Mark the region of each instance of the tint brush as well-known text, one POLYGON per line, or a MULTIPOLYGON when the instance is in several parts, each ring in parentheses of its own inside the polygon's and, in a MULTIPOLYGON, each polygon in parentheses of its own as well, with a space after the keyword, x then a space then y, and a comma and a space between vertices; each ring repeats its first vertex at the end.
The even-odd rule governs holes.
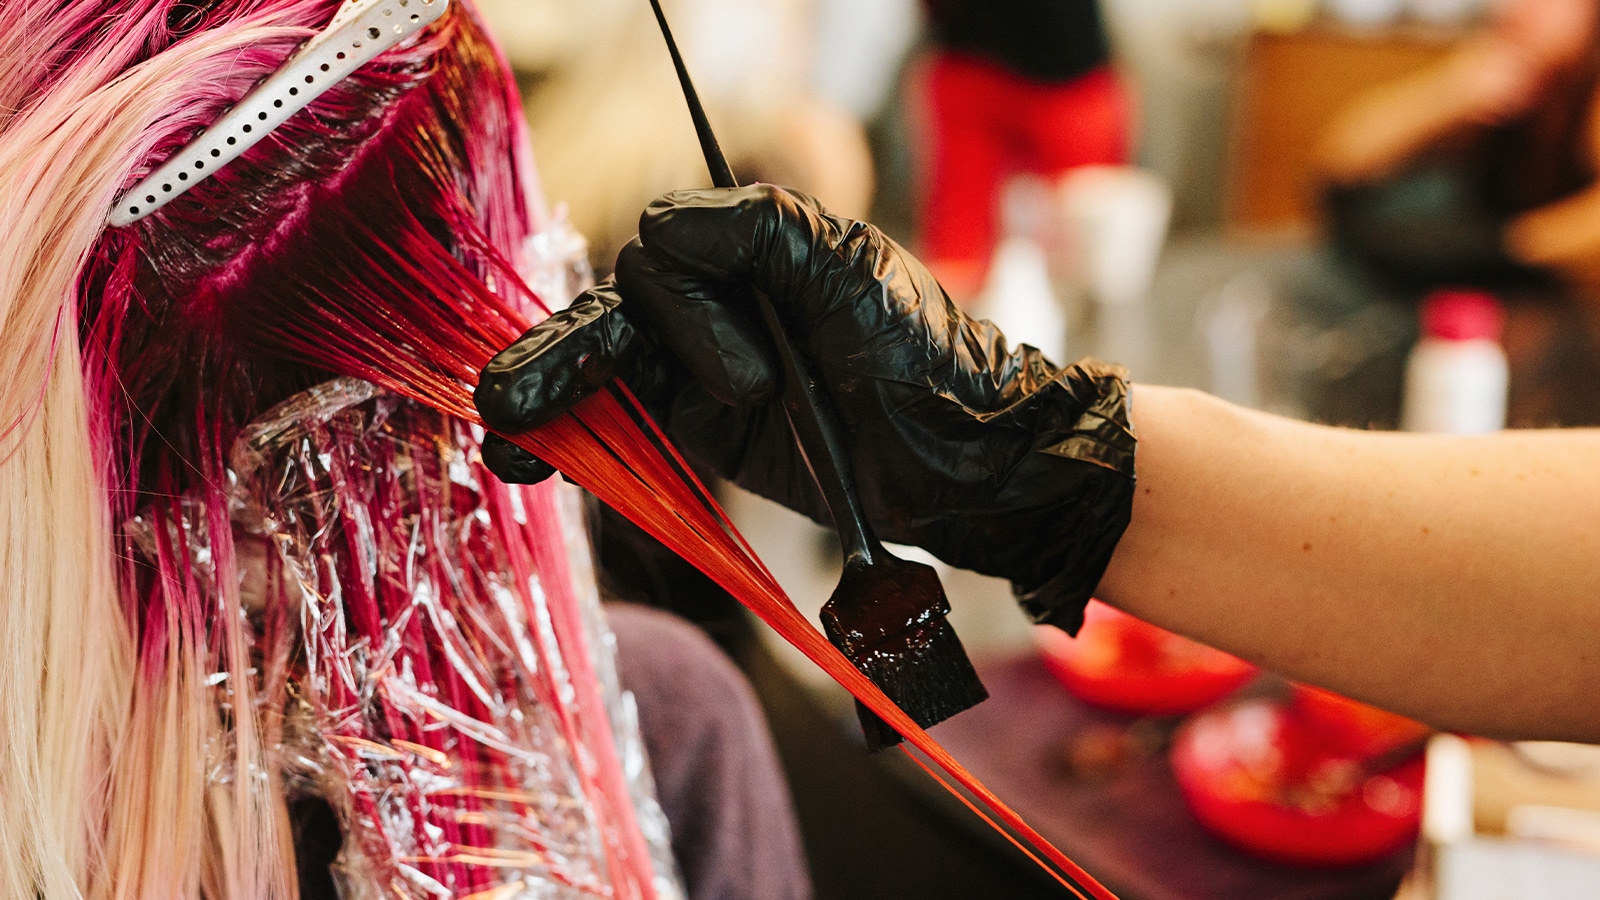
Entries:
MULTIPOLYGON (((843 545, 844 568, 841 580, 820 614, 827 638, 920 726, 927 728, 988 698, 947 616, 951 609, 936 572, 929 566, 895 557, 877 540, 864 515, 854 485, 837 415, 824 389, 792 345, 768 296, 752 291, 782 367, 782 403, 808 468, 822 493, 843 545)), ((709 124, 658 0, 650 0, 673 62, 714 184, 718 187, 738 186, 709 124)), ((877 751, 900 742, 902 736, 858 700, 857 710, 869 750, 877 751)))

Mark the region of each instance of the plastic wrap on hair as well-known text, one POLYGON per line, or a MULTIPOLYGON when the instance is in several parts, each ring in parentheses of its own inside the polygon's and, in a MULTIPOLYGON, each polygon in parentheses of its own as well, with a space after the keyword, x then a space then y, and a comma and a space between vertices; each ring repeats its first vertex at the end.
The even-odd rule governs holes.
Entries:
POLYGON ((568 220, 564 206, 559 206, 539 231, 527 238, 518 269, 531 293, 539 298, 553 311, 564 307, 581 292, 594 285, 594 272, 588 258, 588 243, 568 220))
POLYGON ((682 897, 674 878, 665 823, 652 791, 630 698, 617 687, 611 637, 602 616, 572 490, 554 482, 531 489, 506 487, 480 468, 476 438, 465 425, 354 380, 337 380, 297 396, 270 411, 240 435, 232 454, 234 526, 241 549, 242 604, 255 636, 258 713, 278 742, 269 763, 292 796, 319 796, 338 814, 345 839, 335 868, 344 897, 682 897))
POLYGON ((592 552, 591 533, 586 520, 583 491, 566 484, 556 490, 559 518, 577 592, 584 598, 578 607, 583 614, 588 645, 594 649, 596 675, 603 690, 622 769, 635 810, 638 827, 648 843, 656 875, 656 891, 661 898, 681 897, 675 860, 672 855, 670 825, 658 800, 640 727, 635 696, 621 686, 616 659, 617 643, 601 608, 592 552))
MULTIPOLYGON (((656 796, 633 694, 621 688, 615 661, 616 642, 601 612, 583 493, 571 486, 558 491, 560 521, 564 527, 563 544, 570 551, 569 569, 584 600, 580 607, 585 612, 586 632, 591 646, 604 649, 595 654, 597 675, 603 688, 615 735, 619 757, 634 802, 639 829, 648 842, 657 875, 656 891, 662 898, 682 896, 676 877, 676 863, 671 854, 670 827, 656 796)), ((564 203, 542 220, 539 230, 525 240, 516 269, 530 291, 509 291, 508 297, 537 296, 551 310, 565 307, 571 299, 594 285, 594 272, 589 260, 589 244, 568 219, 564 203)), ((525 310, 532 318, 544 315, 530 306, 525 310)), ((481 442, 482 431, 473 433, 481 442)))

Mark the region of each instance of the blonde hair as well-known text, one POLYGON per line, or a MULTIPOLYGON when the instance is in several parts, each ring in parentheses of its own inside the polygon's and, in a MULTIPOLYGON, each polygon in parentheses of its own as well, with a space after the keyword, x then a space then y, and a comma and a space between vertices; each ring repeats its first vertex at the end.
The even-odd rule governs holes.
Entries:
MULTIPOLYGON (((41 61, 0 72, 0 220, 11 224, 0 236, 0 518, 0 801, 0 895, 11 897, 174 897, 207 896, 286 897, 294 894, 290 848, 275 786, 250 777, 234 778, 229 790, 205 794, 208 743, 221 729, 208 691, 205 640, 168 615, 167 628, 146 629, 142 648, 121 597, 131 574, 125 548, 115 547, 111 485, 121 484, 104 410, 91 408, 93 374, 108 368, 80 343, 79 283, 112 201, 156 146, 195 124, 172 110, 194 107, 194 97, 238 82, 234 59, 244 47, 293 41, 305 34, 282 9, 192 36, 135 64, 168 23, 164 4, 103 3, 81 15, 61 12, 58 4, 18 2, 0 6, 0 59, 41 61)), ((236 716, 230 737, 235 772, 263 771, 253 716, 236 716)), ((238 625, 223 615, 215 624, 236 692, 249 690, 238 625)))
MULTIPOLYGON (((313 108, 150 219, 129 229, 106 229, 106 214, 118 194, 243 94, 334 13, 334 0, 78 0, 17 0, 0 6, 0 58, 39 61, 0 74, 0 216, 14 224, 0 239, 0 562, 8 593, 0 609, 0 896, 66 898, 293 898, 298 890, 283 780, 306 777, 279 751, 288 708, 283 633, 255 647, 241 596, 231 513, 227 445, 264 408, 328 378, 329 368, 256 343, 261 303, 285 300, 283 281, 306 277, 299 291, 370 289, 395 270, 411 239, 432 241, 433 260, 470 293, 513 274, 508 261, 533 234, 536 200, 512 88, 473 14, 459 3, 439 25, 337 84, 313 108), (369 241, 372 267, 351 275, 354 252, 318 260, 322 245, 298 232, 316 227, 369 241), (391 232, 339 215, 328 197, 346 189, 366 213, 388 201, 391 232)), ((648 895, 650 865, 593 690, 576 691, 581 714, 559 716, 583 775, 579 800, 618 896, 648 895)), ((424 857, 396 855, 391 864, 455 866, 465 884, 486 883, 514 860, 543 860, 544 851, 499 857, 501 834, 489 828, 482 853, 434 852, 430 822, 414 818, 424 857)), ((551 578, 551 598, 577 596, 559 569, 560 523, 514 513, 522 540, 548 557, 547 573, 525 552, 513 580, 547 602, 534 576, 551 578)), ((436 299, 427 273, 390 289, 425 308, 436 299)), ((574 637, 557 645, 577 673, 584 644, 574 637)), ((345 803, 344 824, 353 830, 373 827, 345 803)), ((480 796, 460 800, 483 832, 480 796)), ((463 754, 440 765, 495 765, 463 754)))

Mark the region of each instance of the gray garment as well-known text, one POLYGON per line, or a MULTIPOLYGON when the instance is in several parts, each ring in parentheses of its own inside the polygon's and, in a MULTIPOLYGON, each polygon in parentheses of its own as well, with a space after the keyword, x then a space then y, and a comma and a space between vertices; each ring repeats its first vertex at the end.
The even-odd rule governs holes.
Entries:
POLYGON ((668 613, 633 604, 608 603, 605 610, 618 643, 618 661, 622 683, 637 699, 641 728, 655 778, 658 797, 672 828, 672 845, 690 900, 809 900, 812 890, 791 798, 761 708, 744 676, 714 643, 693 625, 668 613))

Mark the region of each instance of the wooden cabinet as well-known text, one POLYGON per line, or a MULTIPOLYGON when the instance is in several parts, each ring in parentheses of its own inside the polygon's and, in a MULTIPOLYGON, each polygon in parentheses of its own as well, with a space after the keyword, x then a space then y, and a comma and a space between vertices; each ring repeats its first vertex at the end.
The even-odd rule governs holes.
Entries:
POLYGON ((1242 232, 1305 236, 1314 229, 1317 215, 1315 186, 1311 176, 1310 153, 1323 127, 1334 113, 1363 90, 1407 74, 1441 58, 1460 39, 1461 32, 1407 27, 1362 32, 1320 23, 1293 34, 1256 33, 1246 43, 1235 104, 1227 182, 1226 218, 1231 229, 1242 232))

